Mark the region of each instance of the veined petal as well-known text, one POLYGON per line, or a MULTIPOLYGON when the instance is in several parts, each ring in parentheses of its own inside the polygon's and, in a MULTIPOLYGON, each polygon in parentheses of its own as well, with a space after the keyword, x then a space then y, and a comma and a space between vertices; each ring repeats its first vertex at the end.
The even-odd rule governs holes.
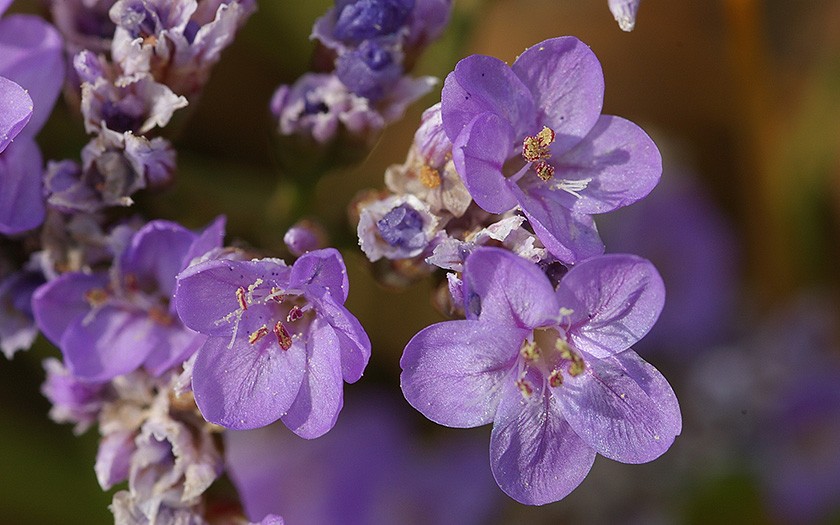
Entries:
POLYGON ((85 294, 93 289, 104 289, 108 283, 108 275, 100 274, 86 274, 73 272, 64 274, 53 280, 42 285, 34 292, 32 302, 34 316, 37 324, 42 333, 54 344, 59 345, 65 331, 71 323, 90 312, 92 306, 85 298, 85 294))
POLYGON ((11 142, 20 132, 29 121, 33 112, 33 102, 26 90, 16 83, 0 75, 0 100, 2 104, 0 114, 0 153, 2 153, 11 142))
POLYGON ((536 110, 531 92, 514 73, 509 66, 499 59, 483 55, 473 55, 459 61, 455 68, 446 78, 441 96, 441 113, 444 129, 449 139, 454 143, 464 127, 478 115, 485 112, 496 114, 513 128, 515 137, 523 137, 528 130, 535 125, 536 110))
POLYGON ((233 429, 248 429, 262 427, 275 421, 287 412, 296 398, 305 374, 306 362, 306 351, 302 344, 294 344, 287 350, 283 351, 272 337, 266 337, 254 344, 238 340, 229 348, 229 337, 210 337, 199 351, 193 370, 193 389, 197 404, 202 414, 208 421, 233 429))
POLYGON ((64 80, 64 63, 63 42, 57 30, 38 16, 16 14, 8 16, 0 20, 0 74, 25 88, 32 99, 34 108, 32 118, 22 134, 28 137, 34 137, 43 126, 51 112, 64 80))
POLYGON ((641 339, 655 323, 664 305, 665 295, 664 284, 655 267, 647 260, 634 255, 622 254, 609 254, 590 259, 578 264, 564 276, 557 289, 557 298, 560 304, 579 304, 584 308, 571 314, 572 327, 569 333, 574 346, 600 358, 624 351, 641 339))
POLYGON ((538 126, 547 126, 555 131, 556 137, 552 150, 557 154, 568 150, 586 136, 598 120, 603 105, 604 82, 602 69, 598 59, 588 46, 574 37, 560 37, 544 41, 529 48, 518 57, 511 67, 514 72, 531 91, 536 106, 539 110, 538 126))
POLYGON ((633 203, 648 195, 659 181, 662 171, 662 161, 657 147, 645 132, 632 122, 616 116, 601 116, 587 136, 569 151, 551 160, 556 169, 555 176, 565 181, 583 183, 584 189, 577 191, 580 197, 576 199, 572 208, 576 212, 588 214, 604 213, 633 203))
POLYGON ((42 157, 37 145, 30 137, 22 134, 0 154, 0 233, 11 234, 23 232, 39 226, 43 222, 45 210, 44 206, 42 170, 42 157))
POLYGON ((140 287, 144 289, 160 290, 165 296, 171 296, 175 289, 176 277, 183 267, 184 257, 197 235, 177 223, 161 220, 155 220, 145 225, 133 236, 129 245, 123 253, 120 260, 120 270, 123 275, 131 274, 137 278, 140 287))
POLYGON ((349 294, 349 281, 347 276, 346 267, 340 253, 335 248, 327 248, 309 252, 300 257, 293 265, 290 278, 290 286, 295 288, 300 287, 302 288, 312 286, 325 289, 338 304, 344 304, 349 294))
POLYGON ((560 309, 551 283, 542 271, 534 264, 504 249, 489 247, 479 247, 467 258, 463 274, 466 301, 472 302, 475 295, 481 303, 475 306, 480 310, 479 319, 490 327, 513 326, 519 328, 530 329, 557 323, 560 309))
POLYGON ((452 149, 453 162, 469 193, 479 206, 492 213, 502 213, 511 209, 516 205, 516 198, 509 188, 502 170, 511 153, 514 140, 514 130, 504 119, 493 113, 487 112, 478 115, 467 124, 454 142, 452 149))
POLYGON ((531 189, 525 193, 519 187, 515 188, 520 205, 536 234, 548 251, 562 262, 572 264, 604 252, 604 246, 598 234, 594 221, 591 216, 572 212, 552 196, 553 191, 531 189))
POLYGON ((493 474, 500 488, 513 499, 528 505, 541 505, 557 501, 565 497, 581 483, 590 470, 595 458, 595 450, 584 442, 571 428, 564 418, 550 392, 525 400, 515 386, 509 384, 498 409, 491 434, 490 455, 493 474))
POLYGON ((462 428, 480 426, 493 420, 503 387, 507 383, 514 383, 513 370, 521 344, 529 331, 508 325, 496 327, 488 323, 471 320, 457 320, 434 324, 422 330, 411 339, 405 349, 400 363, 402 370, 400 381, 402 390, 408 402, 429 419, 443 425, 462 428))
POLYGON ((236 291, 241 287, 245 288, 261 279, 271 279, 282 284, 288 282, 289 268, 279 264, 277 260, 254 261, 211 260, 188 267, 177 276, 177 285, 175 295, 175 303, 178 314, 185 325, 194 330, 212 336, 217 335, 221 336, 230 334, 235 320, 235 314, 241 307, 236 291))
POLYGON ((68 326, 60 342, 60 347, 70 370, 76 377, 88 381, 106 381, 123 374, 133 371, 141 365, 156 346, 161 343, 161 335, 157 326, 148 318, 138 313, 106 306, 91 315, 78 318, 68 326))
POLYGON ((344 306, 336 304, 332 296, 326 295, 316 302, 318 313, 332 326, 338 339, 341 361, 343 380, 349 383, 354 383, 360 379, 367 365, 371 355, 371 344, 368 336, 356 317, 351 314, 344 306))
POLYGON ((657 458, 667 450, 681 431, 681 416, 676 396, 665 378, 651 365, 643 360, 632 349, 604 359, 586 358, 586 368, 583 374, 565 377, 563 384, 553 390, 565 418, 578 435, 598 452, 608 458, 627 463, 644 463, 657 458))
POLYGON ((298 435, 307 439, 313 439, 321 436, 333 428, 343 405, 343 385, 339 341, 335 330, 326 322, 317 318, 312 325, 307 343, 306 373, 296 398, 289 410, 281 419, 286 426, 298 435))

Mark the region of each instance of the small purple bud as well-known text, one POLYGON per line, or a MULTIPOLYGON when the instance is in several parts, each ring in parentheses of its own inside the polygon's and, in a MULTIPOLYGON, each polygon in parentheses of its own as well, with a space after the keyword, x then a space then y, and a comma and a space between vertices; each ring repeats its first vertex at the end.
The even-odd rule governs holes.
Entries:
POLYGON ((424 246, 427 242, 424 230, 425 226, 422 215, 418 211, 411 207, 406 202, 386 213, 377 223, 380 234, 385 241, 392 246, 404 248, 411 250, 424 246))
POLYGON ((289 251, 295 256, 300 256, 305 253, 325 247, 325 234, 322 228, 316 223, 306 220, 302 220, 291 227, 285 234, 283 239, 289 251))
POLYGON ((334 36, 341 40, 356 43, 379 36, 390 35, 398 31, 405 23, 414 6, 414 0, 358 0, 354 2, 338 2, 337 9, 337 18, 334 30, 334 36))

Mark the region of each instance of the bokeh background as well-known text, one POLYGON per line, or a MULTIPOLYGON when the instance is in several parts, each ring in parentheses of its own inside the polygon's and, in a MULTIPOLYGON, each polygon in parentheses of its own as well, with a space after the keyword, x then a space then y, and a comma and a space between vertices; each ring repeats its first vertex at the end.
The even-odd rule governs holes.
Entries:
MULTIPOLYGON (((524 48, 552 36, 575 35, 591 46, 602 63, 606 80, 605 113, 620 115, 641 125, 661 147, 665 167, 662 182, 647 200, 598 221, 609 251, 635 252, 652 259, 662 271, 670 295, 660 323, 637 350, 670 379, 683 409, 684 431, 667 454, 649 465, 622 465, 599 457, 588 479, 564 501, 533 509, 511 501, 491 483, 488 461, 468 462, 470 477, 438 469, 432 477, 450 489, 443 495, 424 491, 428 507, 463 508, 482 516, 477 523, 840 523, 840 282, 840 0, 711 0, 703 2, 643 0, 634 32, 620 32, 603 0, 456 0, 453 20, 442 39, 423 55, 414 72, 444 77, 459 59, 471 53, 491 54, 511 63, 524 48)), ((430 300, 436 284, 427 279, 398 290, 381 285, 358 248, 346 208, 359 190, 383 187, 383 169, 404 159, 422 110, 440 98, 438 89, 411 108, 403 120, 389 127, 369 155, 351 167, 311 170, 277 136, 267 106, 276 85, 292 82, 309 68, 313 45, 308 39, 311 23, 331 5, 329 1, 285 2, 264 0, 215 69, 200 101, 180 112, 166 131, 179 153, 178 181, 165 192, 139 195, 137 211, 149 218, 167 218, 197 228, 221 213, 228 215, 228 240, 257 246, 281 255, 284 229, 303 215, 319 218, 346 258, 351 278, 349 305, 373 340, 373 358, 362 382, 346 387, 347 406, 362 415, 371 405, 407 431, 403 450, 420 458, 398 468, 424 470, 454 440, 485 455, 490 427, 469 431, 436 428, 405 403, 398 388, 399 358, 406 341, 421 328, 442 319, 430 300), (301 209, 299 195, 316 175, 314 207, 301 209)), ((94 524, 111 522, 109 493, 102 492, 92 471, 98 437, 94 429, 79 437, 48 419, 49 404, 39 391, 44 375, 40 360, 59 353, 41 338, 33 350, 0 363, 0 524, 94 524)), ((46 159, 76 158, 87 140, 78 112, 62 99, 39 139, 46 159)), ((393 523, 412 523, 424 510, 402 500, 393 523)), ((10 11, 47 12, 40 3, 17 0, 10 11)), ((334 442, 351 454, 365 434, 346 430, 356 441, 334 442)), ((338 426, 353 424, 345 413, 338 426)))

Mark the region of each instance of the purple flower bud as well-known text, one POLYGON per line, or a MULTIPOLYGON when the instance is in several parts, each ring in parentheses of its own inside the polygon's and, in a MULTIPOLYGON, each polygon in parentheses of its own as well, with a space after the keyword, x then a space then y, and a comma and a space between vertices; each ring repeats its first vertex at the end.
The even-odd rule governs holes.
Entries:
POLYGON ((640 0, 608 0, 609 9, 618 23, 620 28, 624 31, 629 32, 633 30, 635 25, 636 15, 640 4, 640 0))
POLYGON ((382 99, 401 77, 403 71, 401 63, 401 57, 394 45, 386 40, 365 40, 358 47, 339 56, 336 62, 336 75, 352 93, 368 99, 373 103, 382 99))
POLYGON ((302 220, 291 227, 285 234, 283 239, 286 246, 293 255, 299 257, 305 253, 319 249, 324 247, 326 234, 321 227, 317 223, 307 220, 302 220))
POLYGON ((336 19, 333 33, 335 37, 346 42, 357 44, 365 40, 393 34, 403 26, 414 6, 414 0, 338 0, 335 7, 336 19))
POLYGON ((384 257, 390 259, 404 259, 419 256, 432 240, 437 229, 438 218, 431 213, 427 205, 412 195, 394 196, 368 204, 361 210, 357 231, 361 248, 372 262, 384 257))

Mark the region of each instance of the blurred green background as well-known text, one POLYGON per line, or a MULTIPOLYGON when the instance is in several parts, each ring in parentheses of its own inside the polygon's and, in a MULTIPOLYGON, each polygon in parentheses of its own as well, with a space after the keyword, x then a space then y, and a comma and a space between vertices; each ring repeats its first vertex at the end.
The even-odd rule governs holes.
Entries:
MULTIPOLYGON (((602 63, 606 80, 605 113, 620 115, 639 124, 669 151, 664 160, 692 167, 728 219, 742 252, 737 288, 745 326, 795 300, 802 290, 819 290, 837 301, 840 195, 840 0, 715 0, 703 2, 643 0, 634 33, 620 32, 603 0, 456 0, 454 19, 441 41, 430 47, 414 72, 443 78, 459 59, 471 53, 489 54, 510 62, 526 47, 552 36, 574 35, 590 45, 602 63)), ((291 83, 308 69, 313 46, 308 37, 312 22, 332 4, 328 2, 263 2, 215 69, 201 99, 177 116, 171 137, 179 153, 176 185, 162 193, 138 195, 139 209, 149 218, 168 218, 196 228, 222 213, 228 216, 228 241, 236 239, 281 254, 284 230, 294 221, 301 174, 285 171, 283 150, 267 107, 273 91, 280 83, 291 83)), ((4 429, 0 434, 0 524, 109 524, 110 493, 100 491, 93 472, 97 438, 95 429, 77 439, 69 426, 59 426, 48 420, 49 403, 38 393, 44 374, 39 361, 59 353, 40 338, 36 349, 0 363, 0 404, 4 429)), ((358 190, 382 187, 385 166, 403 161, 422 110, 439 99, 437 90, 410 108, 405 118, 389 128, 362 164, 325 173, 315 188, 315 208, 306 212, 324 223, 347 260, 352 283, 348 305, 372 336, 374 357, 363 381, 382 386, 398 396, 399 355, 408 339, 422 327, 441 319, 428 298, 433 286, 426 280, 403 290, 388 290, 376 283, 347 222, 347 205, 358 190)), ((593 509, 586 522, 622 520, 624 508, 604 508, 597 490, 623 490, 602 480, 621 479, 644 483, 653 503, 665 509, 666 522, 703 523, 776 523, 754 478, 738 467, 698 475, 688 490, 675 494, 666 486, 674 481, 660 473, 684 467, 680 437, 670 452, 649 466, 622 466, 599 457, 590 479, 565 500, 536 510, 510 503, 499 517, 503 523, 581 523, 579 509, 593 509)), ((76 158, 87 139, 77 113, 62 100, 39 139, 46 159, 76 158)), ((662 363, 651 359, 669 379, 686 376, 679 359, 662 363)), ((41 12, 38 5, 17 0, 11 11, 41 12)), ((684 407, 691 390, 672 379, 684 407)), ((362 384, 346 388, 351 397, 362 384)), ((684 434, 694 431, 687 421, 684 434)), ((416 417, 406 404, 407 417, 416 417)))

